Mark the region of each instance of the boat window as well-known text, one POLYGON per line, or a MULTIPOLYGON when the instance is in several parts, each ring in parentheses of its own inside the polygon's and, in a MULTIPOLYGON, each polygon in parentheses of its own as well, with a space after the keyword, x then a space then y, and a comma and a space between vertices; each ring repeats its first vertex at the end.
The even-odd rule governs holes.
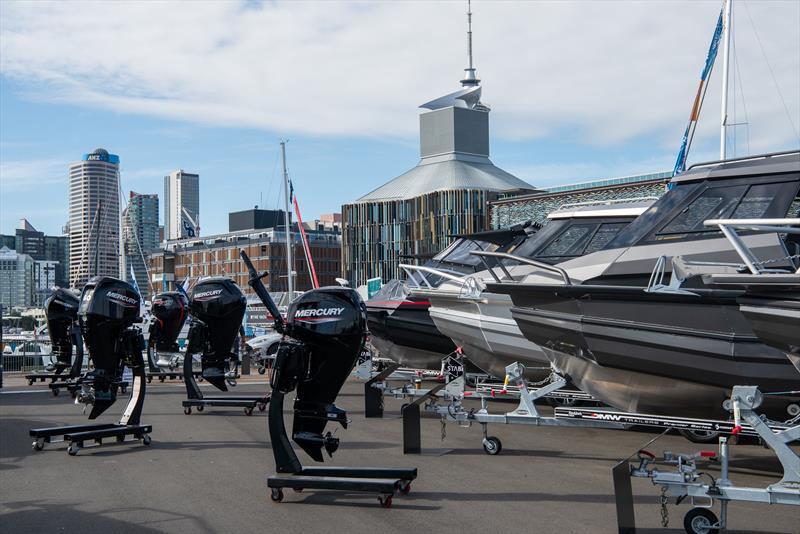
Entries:
POLYGON ((576 224, 569 227, 549 243, 538 255, 544 257, 552 257, 575 256, 579 255, 588 242, 597 226, 597 224, 576 224))
POLYGON ((773 201, 775 197, 776 188, 776 184, 753 185, 745 195, 730 217, 734 219, 759 218, 764 217, 773 201))
POLYGON ((487 242, 469 239, 465 239, 456 246, 448 250, 446 255, 437 255, 434 260, 442 263, 469 266, 474 266, 480 264, 480 257, 470 254, 470 251, 477 250, 481 250, 493 252, 499 247, 496 244, 487 242))
POLYGON ((746 185, 745 186, 729 187, 709 188, 693 201, 676 216, 661 230, 660 234, 668 234, 683 233, 698 230, 704 230, 703 221, 720 217, 734 207, 747 189, 746 185))
POLYGON ((624 222, 612 223, 602 224, 597 230, 582 253, 582 255, 589 254, 603 249, 620 231, 630 223, 624 222))

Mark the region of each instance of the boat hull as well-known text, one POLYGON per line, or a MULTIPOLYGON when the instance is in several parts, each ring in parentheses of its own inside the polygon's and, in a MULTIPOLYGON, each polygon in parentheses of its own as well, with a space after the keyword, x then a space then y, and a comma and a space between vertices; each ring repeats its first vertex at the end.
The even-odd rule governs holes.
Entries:
MULTIPOLYGON (((707 292, 701 298, 695 295, 646 293, 639 288, 604 286, 568 286, 564 288, 526 285, 513 295, 512 315, 527 338, 542 347, 557 369, 566 375, 582 390, 619 409, 637 412, 707 418, 725 418, 728 414, 722 405, 733 385, 756 385, 765 393, 800 388, 800 376, 792 372, 784 353, 763 344, 755 335, 736 304, 736 292, 707 292)), ((776 418, 785 418, 788 399, 769 399, 763 409, 776 418)))
POLYGON ((756 335, 766 344, 784 352, 796 369, 800 372, 800 292, 794 292, 775 297, 765 296, 749 296, 739 300, 740 310, 749 321, 756 335))
POLYGON ((511 315, 511 300, 507 295, 482 294, 480 299, 466 299, 440 292, 429 297, 432 304, 430 312, 432 319, 440 331, 451 338, 456 345, 461 347, 467 359, 485 372, 500 379, 505 378, 505 367, 518 361, 526 366, 525 377, 530 380, 538 380, 550 374, 549 362, 543 351, 536 345, 525 338, 511 315))

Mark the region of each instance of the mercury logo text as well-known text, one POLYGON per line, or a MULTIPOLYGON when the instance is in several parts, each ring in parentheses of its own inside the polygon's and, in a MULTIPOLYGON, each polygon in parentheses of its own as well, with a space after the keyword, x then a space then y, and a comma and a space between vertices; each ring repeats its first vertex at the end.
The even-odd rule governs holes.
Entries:
POLYGON ((209 297, 217 296, 221 294, 222 293, 222 289, 217 289, 219 290, 211 290, 198 293, 197 292, 194 296, 195 299, 209 297))
POLYGON ((295 313, 295 317, 319 317, 340 316, 345 308, 312 309, 299 310, 295 313))
POLYGON ((126 296, 116 292, 107 293, 108 298, 124 302, 130 304, 134 304, 132 305, 138 304, 138 300, 134 298, 126 296))

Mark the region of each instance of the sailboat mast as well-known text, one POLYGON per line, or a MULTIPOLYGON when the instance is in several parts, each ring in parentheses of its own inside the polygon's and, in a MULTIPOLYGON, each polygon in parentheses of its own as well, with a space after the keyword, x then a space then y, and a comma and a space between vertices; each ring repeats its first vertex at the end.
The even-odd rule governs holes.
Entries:
POLYGON ((286 244, 287 268, 287 276, 289 300, 290 302, 293 298, 294 287, 293 280, 292 251, 291 240, 290 218, 289 213, 289 185, 288 174, 286 164, 285 145, 285 141, 280 142, 281 149, 285 197, 285 222, 286 244))
POLYGON ((721 111, 720 126, 720 160, 726 160, 726 131, 728 100, 729 56, 731 30, 731 20, 732 0, 725 0, 723 30, 723 59, 721 111))

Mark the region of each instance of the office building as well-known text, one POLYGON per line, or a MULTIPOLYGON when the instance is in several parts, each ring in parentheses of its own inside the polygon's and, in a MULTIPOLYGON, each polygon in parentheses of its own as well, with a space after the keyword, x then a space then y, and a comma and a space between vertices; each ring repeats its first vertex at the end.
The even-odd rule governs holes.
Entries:
POLYGON ((33 267, 32 306, 43 307, 46 300, 50 296, 57 285, 56 280, 56 272, 60 262, 45 260, 34 260, 33 267))
POLYGON ((164 177, 164 229, 165 240, 180 239, 199 236, 200 229, 199 208, 199 175, 185 172, 181 169, 175 171, 164 177))
POLYGON ((27 219, 21 219, 19 226, 16 230, 14 235, 0 235, 0 247, 5 246, 19 253, 26 254, 32 257, 34 261, 46 261, 57 262, 54 273, 51 273, 54 279, 54 285, 58 287, 68 287, 69 257, 69 235, 49 236, 35 229, 27 219))
POLYGON ((0 301, 4 308, 21 307, 29 307, 33 305, 34 271, 34 261, 29 255, 20 253, 3 246, 0 250, 0 301))
POLYGON ((147 299, 151 295, 146 259, 149 254, 159 248, 159 226, 158 222, 159 206, 158 194, 142 194, 130 191, 128 205, 123 212, 122 220, 123 232, 123 243, 125 255, 125 261, 124 278, 131 283, 135 280, 143 297, 147 299))
POLYGON ((269 210, 259 209, 257 205, 255 208, 236 212, 229 212, 229 232, 234 232, 246 230, 283 227, 285 223, 285 214, 284 210, 269 210))
POLYGON ((92 152, 83 156, 81 161, 69 166, 69 286, 81 289, 90 277, 98 275, 119 277, 120 272, 119 254, 120 250, 119 168, 119 157, 99 147, 92 152))

